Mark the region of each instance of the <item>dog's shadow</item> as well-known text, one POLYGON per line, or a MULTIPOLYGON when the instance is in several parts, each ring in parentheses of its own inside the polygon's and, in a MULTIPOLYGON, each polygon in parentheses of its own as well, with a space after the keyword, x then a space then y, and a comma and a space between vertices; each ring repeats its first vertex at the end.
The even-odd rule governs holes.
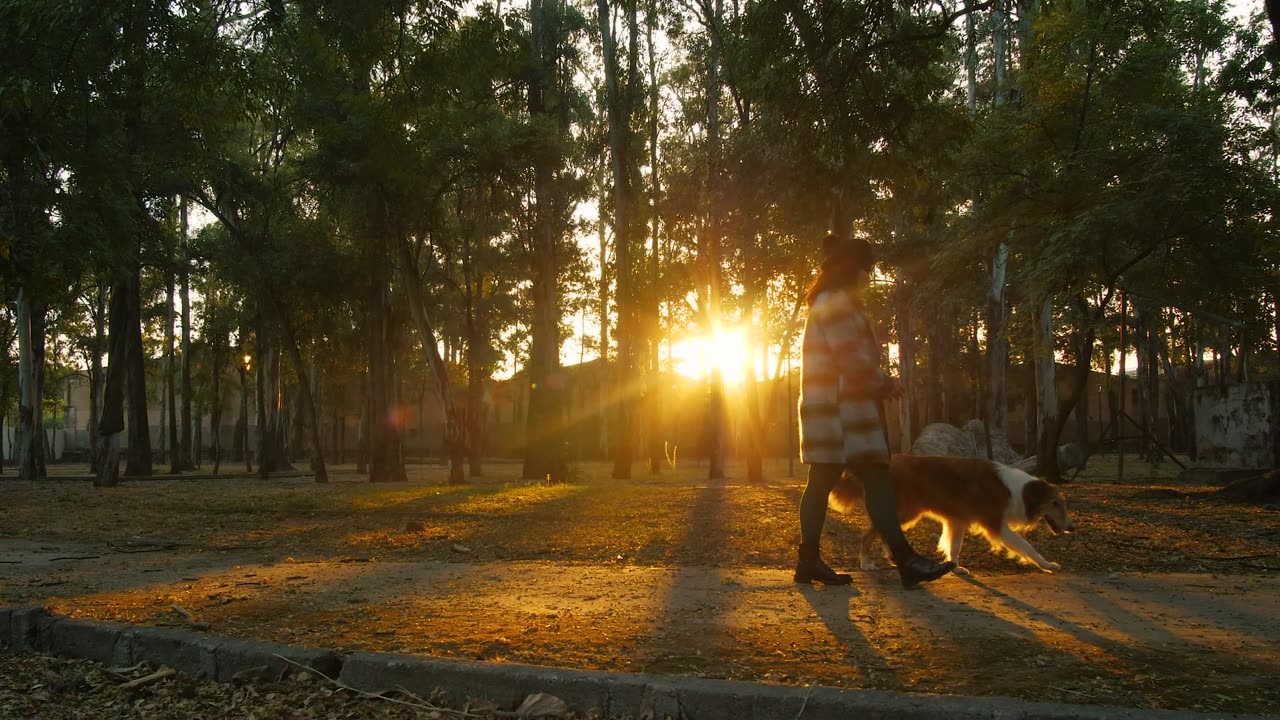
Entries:
POLYGON ((1024 619, 1038 621, 1068 635, 1072 636, 1077 640, 1103 650, 1115 652, 1118 648, 1118 643, 1044 608, 1038 607, 995 588, 972 575, 956 576, 972 586, 985 592, 1011 609, 1021 614, 1024 619))
POLYGON ((843 661, 864 671, 888 671, 883 654, 873 646, 864 633, 853 620, 851 614, 851 602, 863 596, 862 592, 853 586, 829 587, 820 588, 810 585, 801 585, 799 592, 826 627, 830 635, 845 649, 843 661))

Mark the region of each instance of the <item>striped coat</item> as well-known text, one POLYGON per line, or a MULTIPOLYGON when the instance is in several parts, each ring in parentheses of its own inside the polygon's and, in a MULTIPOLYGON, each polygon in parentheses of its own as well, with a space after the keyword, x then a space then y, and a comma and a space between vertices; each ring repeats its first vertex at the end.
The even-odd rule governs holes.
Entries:
POLYGON ((802 463, 845 463, 888 462, 889 455, 879 410, 878 398, 888 380, 880 365, 879 345, 870 322, 859 305, 847 290, 836 288, 820 292, 809 311, 803 335, 801 381, 799 408, 802 463))

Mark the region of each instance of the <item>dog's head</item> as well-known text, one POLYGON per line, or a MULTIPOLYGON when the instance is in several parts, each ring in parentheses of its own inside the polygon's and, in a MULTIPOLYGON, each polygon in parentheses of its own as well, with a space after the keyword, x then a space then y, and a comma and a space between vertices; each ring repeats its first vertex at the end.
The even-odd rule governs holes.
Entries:
POLYGON ((1042 518, 1055 535, 1074 531, 1075 526, 1068 513, 1065 499, 1057 487, 1044 480, 1037 479, 1023 485, 1023 499, 1028 521, 1033 523, 1042 518))

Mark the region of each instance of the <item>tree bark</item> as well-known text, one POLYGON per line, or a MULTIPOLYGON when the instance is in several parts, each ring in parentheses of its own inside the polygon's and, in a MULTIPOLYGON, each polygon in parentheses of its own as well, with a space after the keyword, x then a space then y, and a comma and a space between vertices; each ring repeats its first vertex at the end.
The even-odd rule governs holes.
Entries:
POLYGON ((240 382, 240 394, 241 400, 237 433, 242 451, 242 458, 245 463, 246 473, 252 473, 252 455, 249 445, 248 421, 249 415, 249 402, 250 398, 248 380, 248 376, 250 369, 248 361, 249 355, 244 352, 243 340, 247 331, 242 327, 240 332, 242 357, 237 359, 240 382))
POLYGON ((1146 458, 1151 465, 1160 465, 1163 461, 1165 455, 1154 439, 1158 422, 1160 395, 1160 369, 1158 347, 1159 338, 1163 335, 1160 327, 1162 323, 1161 308, 1156 309, 1145 314, 1144 359, 1142 363, 1145 395, 1143 424, 1149 436, 1146 442, 1147 451, 1146 458))
POLYGON ((110 295, 110 322, 108 360, 103 391, 103 404, 98 422, 102 453, 93 485, 100 487, 114 487, 119 481, 120 434, 125 430, 125 391, 127 370, 128 340, 130 284, 128 278, 118 280, 113 286, 110 295))
MULTIPOLYGON (((599 449, 605 459, 611 457, 610 433, 610 417, 612 413, 612 403, 610 395, 609 338, 610 319, 608 310, 609 292, 608 251, 605 217, 601 210, 598 219, 599 258, 601 268, 598 305, 600 333, 600 372, 598 406, 598 412, 600 428, 599 449)), ((605 207, 607 199, 603 191, 605 174, 602 162, 600 181, 602 193, 598 201, 601 209, 605 207)))
POLYGON ((364 474, 368 472, 369 442, 369 410, 368 387, 368 373, 363 373, 361 380, 361 393, 360 414, 357 425, 356 469, 358 473, 364 474))
POLYGON ((1165 395, 1169 424, 1167 439, 1168 446, 1173 452, 1186 451, 1184 438, 1186 411, 1185 394, 1181 389, 1185 379, 1180 376, 1175 378, 1175 369, 1171 361, 1170 347, 1173 341, 1173 329, 1169 327, 1161 330, 1156 348, 1160 365, 1165 375, 1165 395))
POLYGON ((43 434, 40 421, 42 413, 39 360, 40 353, 36 351, 36 345, 43 342, 43 333, 39 331, 40 322, 36 321, 36 314, 44 312, 39 304, 33 302, 28 291, 20 287, 17 302, 17 328, 19 351, 19 410, 15 458, 18 465, 19 478, 23 480, 34 480, 40 478, 40 458, 43 453, 43 434))
MULTIPOLYGON (((991 256, 990 273, 987 298, 986 332, 988 361, 987 404, 987 419, 992 427, 1002 431, 1007 430, 1008 397, 1007 390, 1007 373, 1009 361, 1008 324, 1006 301, 1006 281, 1009 252, 1007 244, 1001 241, 991 256)), ((995 103, 997 109, 1004 106, 1007 93, 1005 74, 1009 30, 1004 0, 996 0, 994 14, 993 41, 994 45, 995 103)))
MULTIPOLYGON (((546 479, 556 483, 567 481, 568 475, 564 447, 563 378, 559 364, 559 319, 556 191, 554 187, 555 174, 562 161, 559 156, 540 155, 534 162, 534 217, 532 243, 532 288, 533 308, 531 348, 528 366, 529 399, 525 436, 525 459, 522 476, 528 479, 546 479)), ((548 21, 545 4, 557 0, 531 0, 530 9, 532 46, 535 65, 534 76, 528 86, 527 105, 530 115, 549 119, 563 136, 565 129, 557 117, 561 101, 556 66, 560 41, 556 24, 548 21)))
POLYGON ((649 84, 649 108, 648 119, 650 182, 652 223, 651 236, 649 289, 648 295, 650 319, 648 330, 650 357, 646 397, 647 401, 650 474, 660 475, 665 454, 662 432, 663 388, 660 369, 660 351, 661 337, 660 316, 661 302, 660 277, 661 265, 660 242, 660 200, 661 188, 658 158, 658 118, 660 113, 658 80, 656 72, 656 55, 653 35, 657 19, 657 2, 651 0, 646 10, 646 29, 649 84))
POLYGON ((181 198, 181 224, 182 228, 180 266, 182 314, 181 357, 181 385, 182 399, 181 422, 181 438, 179 448, 179 456, 184 468, 189 468, 198 463, 199 444, 196 448, 197 462, 192 461, 192 441, 193 437, 192 416, 193 390, 191 362, 192 358, 191 327, 190 269, 187 210, 187 200, 181 198))
POLYGON ((90 468, 92 472, 97 472, 102 451, 98 426, 100 413, 103 381, 103 366, 102 361, 106 340, 106 315, 107 287, 100 281, 95 289, 94 306, 94 334, 89 371, 89 420, 88 425, 90 441, 90 468))
POLYGON ((1036 322, 1036 358, 1037 422, 1039 433, 1037 449, 1037 463, 1040 473, 1051 482, 1059 482, 1061 478, 1057 455, 1059 433, 1054 431, 1058 426, 1059 415, 1055 365, 1055 344, 1053 328, 1053 310, 1052 297, 1047 297, 1041 302, 1036 322))
POLYGON ((314 400, 308 375, 294 330, 277 304, 275 310, 279 325, 284 333, 286 348, 298 379, 298 387, 308 430, 308 434, 311 445, 311 469, 315 476, 315 483, 328 483, 327 467, 325 463, 316 406, 314 400))
MULTIPOLYGON (((721 246, 723 235, 720 190, 720 103, 721 97, 720 68, 721 42, 718 27, 709 27, 709 40, 706 83, 706 118, 708 154, 707 178, 708 218, 704 244, 699 245, 698 254, 706 275, 707 299, 704 335, 711 339, 719 329, 721 313, 721 246)), ((725 476, 726 431, 724 376, 718 367, 711 372, 709 391, 708 433, 710 445, 709 480, 722 480, 725 476)), ((712 15, 709 19, 713 25, 718 25, 723 15, 723 0, 714 0, 706 4, 712 15)))
MULTIPOLYGON (((271 436, 274 430, 274 424, 268 416, 268 379, 270 372, 268 341, 263 331, 261 320, 257 322, 256 344, 257 356, 256 360, 257 370, 255 374, 255 392, 256 426, 258 461, 258 474, 260 479, 264 480, 268 479, 275 463, 274 456, 274 442, 271 436)), ((273 409, 275 405, 274 399, 270 404, 273 409)))
POLYGON ((432 379, 436 396, 445 414, 446 426, 445 441, 450 460, 449 484, 458 484, 464 482, 464 453, 465 441, 445 362, 439 351, 439 342, 421 293, 421 282, 417 267, 406 243, 402 240, 398 245, 399 263, 401 270, 402 281, 408 294, 411 313, 432 379))
POLYGON ((222 359, 224 355, 222 348, 223 335, 219 334, 213 334, 209 338, 211 374, 210 420, 211 430, 211 453, 213 465, 213 474, 217 475, 220 469, 221 455, 221 436, 222 400, 221 389, 222 359))
POLYGON ((915 334, 910 307, 911 297, 905 278, 901 278, 898 285, 896 318, 899 352, 899 373, 904 395, 899 400, 899 453, 909 453, 914 436, 913 415, 915 365, 916 361, 915 334))
POLYGON ((127 324, 124 329, 127 343, 126 360, 127 375, 126 388, 128 399, 128 442, 126 466, 126 476, 150 476, 152 472, 152 458, 146 383, 146 366, 141 328, 140 305, 141 273, 140 266, 131 270, 125 291, 127 295, 127 324))
POLYGON ((1072 345, 1076 360, 1077 373, 1083 366, 1083 375, 1086 383, 1079 389, 1080 397, 1069 413, 1075 417, 1076 425, 1076 439, 1082 449, 1084 458, 1087 461, 1091 454, 1089 431, 1089 379, 1091 371, 1092 345, 1085 343, 1085 335, 1077 325, 1071 336, 1072 345))
POLYGON ((480 376, 479 352, 480 338, 476 323, 476 305, 479 300, 479 294, 472 271, 472 247, 470 234, 465 232, 462 260, 464 290, 467 382, 464 443, 466 447, 471 477, 483 476, 481 460, 481 410, 483 386, 480 376))
POLYGON ((942 422, 950 422, 950 418, 944 382, 945 376, 944 363, 955 355, 946 349, 954 345, 954 336, 944 345, 942 323, 936 315, 929 320, 926 342, 928 347, 927 384, 927 406, 926 417, 927 423, 942 422))
MULTIPOLYGON (((175 315, 175 282, 174 273, 170 270, 166 270, 165 371, 165 399, 169 419, 168 434, 168 446, 170 465, 170 474, 179 474, 183 469, 183 463, 178 453, 179 437, 179 430, 177 422, 177 410, 175 376, 176 372, 176 358, 174 325, 175 315)), ((162 435, 164 429, 162 421, 162 435)))
MULTIPOLYGON (((747 352, 745 375, 746 386, 745 400, 747 412, 747 429, 748 435, 746 453, 748 483, 764 483, 763 463, 765 448, 765 438, 764 423, 760 407, 761 395, 755 364, 751 357, 752 353, 747 352)), ((758 332, 754 322, 755 310, 760 292, 760 283, 757 273, 749 272, 747 289, 747 304, 744 310, 744 317, 752 319, 751 334, 747 341, 748 349, 757 342, 764 343, 763 332, 758 332)))
MULTIPOLYGON (((618 76, 616 43, 612 32, 608 0, 597 0, 598 21, 602 39, 608 115, 608 132, 613 184, 616 297, 618 320, 618 358, 614 380, 620 388, 633 388, 614 398, 615 415, 614 432, 614 465, 612 475, 613 479, 630 479, 633 456, 633 410, 636 379, 636 297, 632 263, 632 253, 634 241, 634 214, 630 148, 631 103, 627 99, 635 91, 634 76, 636 68, 630 66, 625 98, 618 76)), ((633 29, 629 56, 633 54, 637 41, 633 29)), ((633 2, 629 13, 635 13, 633 2)))

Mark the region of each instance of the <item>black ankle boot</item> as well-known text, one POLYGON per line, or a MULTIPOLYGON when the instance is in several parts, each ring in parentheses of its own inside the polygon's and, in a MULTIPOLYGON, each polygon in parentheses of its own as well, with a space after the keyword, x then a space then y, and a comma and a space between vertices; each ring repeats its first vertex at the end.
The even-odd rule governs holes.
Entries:
POLYGON ((852 576, 848 574, 837 573, 824 563, 820 558, 817 543, 813 544, 802 544, 798 546, 799 556, 794 575, 794 581, 798 583, 808 583, 816 581, 826 585, 846 585, 852 583, 852 576))
POLYGON ((914 587, 922 582, 931 582, 953 571, 957 563, 949 561, 940 563, 921 556, 912 552, 911 554, 895 560, 903 586, 908 589, 914 587))

